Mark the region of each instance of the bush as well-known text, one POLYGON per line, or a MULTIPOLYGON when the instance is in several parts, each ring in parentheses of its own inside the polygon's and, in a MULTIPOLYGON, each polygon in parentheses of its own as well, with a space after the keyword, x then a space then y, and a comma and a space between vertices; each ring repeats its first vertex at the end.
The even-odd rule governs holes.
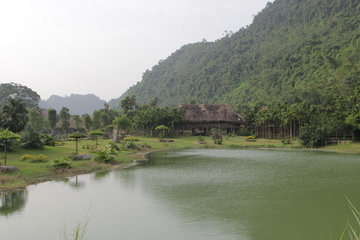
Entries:
POLYGON ((198 139, 198 143, 201 144, 206 144, 206 142, 204 138, 205 137, 199 136, 198 139))
POLYGON ((301 144, 307 147, 311 148, 323 146, 325 145, 329 135, 327 129, 321 126, 308 125, 304 125, 300 130, 299 141, 300 139, 301 144))
POLYGON ((22 140, 22 144, 23 143, 22 147, 26 149, 43 149, 44 147, 44 146, 43 142, 42 142, 39 134, 32 132, 31 132, 27 134, 26 135, 22 140))
POLYGON ((137 145, 133 142, 125 141, 123 144, 123 148, 126 149, 133 149, 133 150, 137 149, 137 145))
POLYGON ((114 154, 118 154, 116 153, 120 152, 120 147, 116 144, 112 142, 110 142, 105 146, 105 150, 110 152, 114 154))
POLYGON ((46 156, 42 154, 36 155, 35 155, 26 154, 21 157, 21 160, 26 161, 26 160, 30 160, 30 162, 35 163, 43 162, 47 162, 47 158, 46 156))
POLYGON ((97 152, 95 157, 94 158, 95 161, 105 163, 112 163, 114 161, 115 157, 115 155, 108 151, 104 150, 103 151, 97 152))
POLYGON ((214 139, 222 139, 221 130, 219 129, 213 128, 211 130, 213 140, 214 139))
POLYGON ((245 136, 245 141, 254 142, 256 141, 256 137, 254 136, 247 136, 246 138, 245 136))
POLYGON ((213 139, 214 143, 220 145, 224 142, 223 141, 222 139, 213 139))
POLYGON ((51 162, 50 166, 56 169, 66 169, 71 168, 70 161, 69 162, 68 158, 64 158, 62 159, 58 159, 51 162))
POLYGON ((139 141, 139 138, 137 137, 126 137, 124 138, 123 139, 123 140, 128 141, 139 141))
POLYGON ((40 139, 42 143, 46 146, 55 146, 56 144, 56 139, 46 134, 42 134, 41 136, 40 134, 40 139))

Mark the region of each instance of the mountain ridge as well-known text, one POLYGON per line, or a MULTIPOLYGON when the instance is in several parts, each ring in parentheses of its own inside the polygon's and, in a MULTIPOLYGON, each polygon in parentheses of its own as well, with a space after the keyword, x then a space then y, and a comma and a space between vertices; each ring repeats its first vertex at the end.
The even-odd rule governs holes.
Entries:
POLYGON ((62 107, 68 107, 70 114, 77 115, 89 114, 92 115, 95 110, 102 109, 107 102, 101 99, 97 96, 93 94, 72 94, 64 97, 56 95, 52 95, 46 100, 42 100, 38 103, 40 108, 51 109, 55 109, 59 113, 62 107))
MULTIPOLYGON (((306 101, 312 104, 327 104, 331 95, 345 96, 350 94, 355 87, 360 85, 360 81, 358 71, 360 55, 359 49, 360 43, 360 5, 359 1, 343 0, 276 0, 272 3, 268 3, 264 9, 254 17, 254 21, 247 27, 213 42, 202 42, 187 44, 182 47, 144 73, 142 80, 133 86, 120 97, 135 95, 139 103, 145 103, 156 97, 159 99, 159 105, 172 107, 193 101, 197 103, 229 103, 240 107, 247 104, 266 104, 279 102, 290 103, 306 101), (333 89, 328 88, 333 85, 333 89)), ((113 102, 120 102, 116 98, 113 102)))

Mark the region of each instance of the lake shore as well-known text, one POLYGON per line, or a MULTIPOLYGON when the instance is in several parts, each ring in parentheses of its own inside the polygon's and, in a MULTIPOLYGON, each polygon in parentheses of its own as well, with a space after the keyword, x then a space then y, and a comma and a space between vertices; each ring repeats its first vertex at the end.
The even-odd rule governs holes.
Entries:
MULTIPOLYGON (((161 142, 156 138, 140 138, 138 142, 141 145, 148 145, 152 148, 144 148, 134 151, 123 151, 118 155, 114 164, 105 164, 92 161, 71 161, 72 168, 64 170, 59 170, 55 171, 49 167, 49 163, 31 163, 21 160, 21 156, 25 154, 43 154, 47 156, 49 161, 72 155, 75 146, 73 142, 65 142, 63 146, 47 147, 43 150, 31 150, 17 149, 9 154, 9 158, 8 165, 15 166, 21 170, 13 173, 0 173, 0 192, 7 192, 25 188, 29 185, 73 176, 117 169, 134 167, 140 164, 146 163, 148 160, 146 156, 152 152, 156 151, 190 149, 227 149, 231 150, 252 149, 274 149, 324 151, 333 151, 341 153, 351 153, 360 154, 360 144, 341 144, 333 145, 318 149, 310 149, 304 148, 297 142, 285 145, 279 140, 269 139, 260 139, 253 142, 246 142, 243 137, 225 137, 222 145, 213 144, 211 137, 205 137, 205 144, 199 144, 196 137, 181 137, 175 138, 174 142, 161 142)), ((91 150, 84 147, 94 143, 89 140, 85 140, 80 143, 84 145, 81 153, 90 154, 91 150)), ((106 145, 110 140, 100 140, 98 148, 100 149, 106 145)))

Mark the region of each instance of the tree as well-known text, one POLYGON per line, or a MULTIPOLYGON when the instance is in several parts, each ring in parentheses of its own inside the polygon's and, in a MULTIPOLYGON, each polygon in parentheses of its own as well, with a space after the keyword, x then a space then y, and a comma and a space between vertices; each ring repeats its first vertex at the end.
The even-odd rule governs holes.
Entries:
POLYGON ((18 98, 22 99, 25 103, 27 107, 32 108, 37 107, 40 99, 40 96, 35 92, 29 88, 25 86, 19 85, 21 84, 11 83, 2 83, 4 84, 0 84, 0 106, 4 105, 6 102, 8 98, 18 98))
POLYGON ((95 130, 95 131, 90 132, 90 135, 95 136, 96 143, 95 148, 96 149, 97 149, 98 141, 98 137, 104 135, 104 132, 103 132, 99 130, 95 130))
POLYGON ((52 130, 55 128, 57 121, 57 111, 54 109, 49 109, 48 112, 48 121, 49 125, 52 130))
POLYGON ((85 134, 79 132, 76 132, 72 133, 70 136, 69 134, 69 138, 74 138, 76 142, 76 153, 74 154, 78 155, 78 139, 83 138, 87 137, 86 136, 85 134))
POLYGON ((62 128, 64 132, 67 132, 70 127, 70 118, 69 109, 65 107, 63 107, 60 112, 61 125, 61 129, 62 128))
POLYGON ((1 125, 5 128, 9 128, 9 130, 16 133, 22 131, 25 127, 29 119, 27 115, 28 113, 24 101, 18 98, 17 99, 9 98, 6 104, 2 106, 1 115, 1 125))
POLYGON ((80 129, 82 122, 82 120, 79 115, 74 115, 73 118, 75 126, 75 129, 78 130, 80 129))
POLYGON ((93 112, 92 123, 92 128, 95 130, 101 128, 101 111, 96 110, 96 111, 93 112))
POLYGON ((86 131, 89 132, 92 126, 92 120, 89 114, 84 114, 82 117, 85 127, 86 131))
POLYGON ((43 117, 37 108, 32 108, 29 113, 29 123, 32 130, 38 133, 40 133, 44 128, 44 119, 43 117))
POLYGON ((124 132, 128 130, 132 127, 133 123, 131 120, 131 119, 128 118, 126 114, 124 114, 120 117, 118 117, 112 122, 119 127, 118 128, 118 129, 123 131, 123 134, 125 134, 124 132))
POLYGON ((125 99, 121 100, 120 104, 122 109, 123 109, 125 114, 126 114, 130 111, 135 110, 136 106, 136 99, 135 95, 131 95, 133 96, 126 96, 125 99))
POLYGON ((160 141, 164 141, 163 140, 165 134, 165 131, 169 130, 167 129, 169 128, 163 125, 160 125, 156 127, 155 130, 160 132, 160 141))
POLYGON ((11 145, 12 141, 15 139, 19 139, 20 137, 20 136, 14 133, 8 129, 5 130, 1 132, 0 133, 0 140, 4 145, 4 164, 6 167, 7 163, 7 150, 11 145))

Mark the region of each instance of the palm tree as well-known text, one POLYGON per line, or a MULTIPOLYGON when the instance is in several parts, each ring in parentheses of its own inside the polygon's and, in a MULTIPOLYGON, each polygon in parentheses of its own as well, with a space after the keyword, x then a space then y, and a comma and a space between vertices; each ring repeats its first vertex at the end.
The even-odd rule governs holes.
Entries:
POLYGON ((1 112, 1 124, 3 128, 7 128, 11 131, 16 133, 22 131, 25 127, 29 119, 28 114, 25 103, 22 99, 18 98, 14 99, 13 98, 9 98, 6 104, 2 107, 1 112))

